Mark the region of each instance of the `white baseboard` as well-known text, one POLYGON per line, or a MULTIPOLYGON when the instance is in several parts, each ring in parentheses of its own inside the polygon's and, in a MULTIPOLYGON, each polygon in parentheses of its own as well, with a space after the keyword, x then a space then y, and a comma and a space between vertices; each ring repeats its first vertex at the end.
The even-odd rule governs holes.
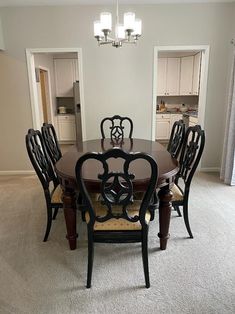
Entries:
POLYGON ((18 170, 16 171, 0 171, 0 176, 6 175, 10 175, 8 176, 13 175, 34 175, 35 173, 35 171, 31 170, 18 170))
POLYGON ((203 167, 202 169, 201 167, 199 171, 202 172, 220 172, 220 168, 218 167, 203 167))

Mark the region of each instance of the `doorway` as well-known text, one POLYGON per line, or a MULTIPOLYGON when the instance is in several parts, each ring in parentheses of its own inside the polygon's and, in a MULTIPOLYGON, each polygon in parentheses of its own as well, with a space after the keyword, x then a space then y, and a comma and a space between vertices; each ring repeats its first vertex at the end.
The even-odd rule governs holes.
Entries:
POLYGON ((61 133, 61 143, 69 144, 71 135, 75 138, 70 142, 76 141, 76 127, 78 126, 73 123, 73 119, 76 123, 74 108, 79 108, 81 135, 82 141, 86 140, 85 111, 83 81, 82 54, 81 48, 28 48, 26 50, 30 95, 32 114, 33 128, 40 129, 43 121, 52 123, 55 127, 56 131, 61 133), (45 57, 50 55, 57 59, 56 65, 54 64, 54 68, 48 66, 48 69, 44 66, 35 63, 37 54, 45 57), (79 102, 79 106, 74 107, 73 95, 69 95, 74 91, 73 83, 77 83, 76 88, 78 85, 78 81, 77 77, 79 77, 79 89, 80 93, 79 102), (54 77, 58 87, 63 89, 62 94, 58 95, 58 91, 56 87, 52 86, 50 77, 54 75, 54 77), (67 54, 73 56, 70 61, 66 59, 67 54), (75 131, 70 128, 70 124, 74 124, 75 131), (67 87, 67 82, 71 82, 70 90, 67 87), (61 75, 61 68, 65 71, 64 75, 61 75), (70 115, 66 120, 64 114, 70 115), (56 90, 53 94, 50 89, 56 90), (38 83, 40 81, 40 88, 39 90, 38 83), (62 62, 58 62, 60 57, 62 62), (59 74, 55 76, 55 71, 59 74), (57 78, 61 78, 58 82, 57 78))
MULTIPOLYGON (((156 110, 168 111, 165 105, 166 100, 169 100, 169 112, 174 111, 175 115, 171 116, 183 116, 182 112, 188 109, 181 109, 184 104, 184 100, 191 104, 185 108, 192 106, 195 112, 197 112, 197 124, 200 124, 203 129, 204 127, 204 122, 206 102, 208 69, 209 63, 209 46, 201 46, 160 46, 154 47, 154 58, 153 81, 153 90, 152 113, 152 140, 155 141, 159 135, 159 130, 161 130, 160 138, 166 138, 169 136, 171 121, 169 114, 164 121, 160 121, 156 110), (172 79, 172 75, 170 78, 169 83, 174 90, 172 95, 166 91, 165 93, 159 92, 159 89, 163 89, 164 87, 161 80, 158 76, 159 71, 159 67, 167 67, 168 62, 162 59, 164 58, 168 60, 169 55, 171 58, 169 63, 175 74, 178 70, 179 79, 180 81, 181 69, 181 57, 185 56, 184 64, 190 63, 190 59, 189 56, 193 56, 193 58, 197 58, 200 53, 200 72, 199 70, 200 79, 198 82, 198 94, 189 92, 186 99, 181 97, 186 97, 185 92, 180 93, 180 88, 178 85, 178 92, 175 91, 176 87, 172 79), (158 122, 158 126, 162 125, 165 128, 156 127, 158 122), (178 102, 177 106, 172 104, 178 102), (159 62, 161 57, 163 62, 159 62)), ((188 82, 184 80, 187 86, 188 82)), ((185 73, 189 70, 186 68, 185 73)), ((167 73, 166 69, 165 73, 167 73)))

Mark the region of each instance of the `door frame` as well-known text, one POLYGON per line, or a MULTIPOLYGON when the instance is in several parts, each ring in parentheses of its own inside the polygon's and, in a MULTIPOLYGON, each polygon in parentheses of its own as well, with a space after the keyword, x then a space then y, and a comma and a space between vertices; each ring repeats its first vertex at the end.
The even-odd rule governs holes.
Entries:
POLYGON ((26 48, 26 59, 27 63, 28 75, 30 95, 30 99, 32 114, 33 128, 40 130, 41 126, 40 123, 40 119, 39 106, 37 96, 37 89, 35 73, 35 69, 34 54, 39 53, 77 53, 78 65, 79 80, 80 92, 80 101, 82 128, 82 137, 83 141, 86 140, 85 112, 84 89, 83 73, 82 50, 81 48, 26 48))
POLYGON ((43 66, 39 65, 38 68, 42 70, 47 72, 48 79, 48 83, 49 97, 49 108, 50 112, 49 113, 51 118, 51 122, 54 126, 54 118, 53 114, 52 101, 51 84, 51 80, 50 71, 49 69, 43 66))
POLYGON ((156 109, 157 87, 157 72, 158 56, 159 52, 166 51, 172 51, 170 52, 177 51, 175 52, 184 51, 193 51, 197 50, 202 52, 201 67, 201 72, 200 87, 198 105, 199 110, 198 113, 198 122, 204 130, 205 118, 205 113, 207 94, 208 71, 209 67, 209 61, 210 45, 191 45, 189 46, 154 46, 153 77, 153 88, 152 111, 152 130, 151 137, 153 141, 155 141, 156 121, 156 109))

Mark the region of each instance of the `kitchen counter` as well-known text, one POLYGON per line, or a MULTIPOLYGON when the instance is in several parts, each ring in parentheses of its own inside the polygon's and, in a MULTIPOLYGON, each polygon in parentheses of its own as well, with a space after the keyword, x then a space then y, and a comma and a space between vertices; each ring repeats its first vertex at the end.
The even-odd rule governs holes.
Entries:
POLYGON ((164 111, 156 111, 156 114, 181 114, 181 112, 177 112, 176 110, 176 112, 164 111))
POLYGON ((197 111, 193 111, 191 112, 186 112, 182 114, 185 116, 191 117, 189 116, 194 117, 198 117, 198 112, 197 111))
POLYGON ((76 114, 72 113, 58 113, 55 115, 60 116, 70 115, 73 116, 76 114))

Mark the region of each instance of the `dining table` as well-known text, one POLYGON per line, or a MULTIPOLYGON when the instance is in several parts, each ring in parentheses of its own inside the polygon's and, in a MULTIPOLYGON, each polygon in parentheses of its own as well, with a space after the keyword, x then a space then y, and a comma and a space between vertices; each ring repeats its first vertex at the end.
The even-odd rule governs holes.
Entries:
MULTIPOLYGON (((160 250, 166 250, 169 233, 170 219, 172 207, 171 205, 172 195, 171 188, 174 182, 174 179, 179 169, 177 160, 173 158, 164 146, 158 142, 144 139, 130 138, 125 138, 120 141, 113 141, 109 138, 104 139, 98 139, 78 142, 67 151, 55 165, 55 169, 61 185, 63 193, 62 197, 67 234, 70 250, 76 249, 77 239, 78 236, 76 222, 76 198, 79 192, 76 179, 75 168, 78 159, 87 152, 104 152, 117 146, 127 152, 138 152, 147 153, 155 159, 158 166, 157 194, 159 202, 158 206, 159 218, 159 229, 158 236, 160 240, 160 250)), ((149 170, 147 166, 139 161, 132 165, 132 171, 135 175, 133 182, 133 192, 141 192, 145 191, 149 181, 149 170)), ((92 193, 99 193, 100 189, 99 181, 97 178, 97 164, 91 163, 86 165, 83 175, 88 191, 92 193)), ((117 165, 115 159, 110 166, 115 169, 117 165)))

